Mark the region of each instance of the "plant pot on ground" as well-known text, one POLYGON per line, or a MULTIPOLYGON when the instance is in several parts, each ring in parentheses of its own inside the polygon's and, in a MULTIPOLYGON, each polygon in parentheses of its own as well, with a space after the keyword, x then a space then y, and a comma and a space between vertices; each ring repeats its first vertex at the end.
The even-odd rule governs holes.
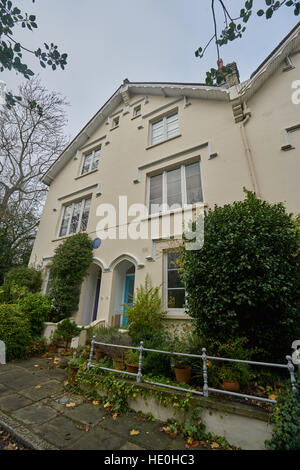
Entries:
POLYGON ((94 352, 95 360, 98 361, 104 358, 105 354, 103 350, 99 346, 95 345, 94 352))
POLYGON ((176 379, 176 381, 180 383, 184 383, 188 384, 190 382, 191 376, 191 369, 192 369, 190 365, 186 364, 177 363, 174 368, 175 375, 176 379))
POLYGON ((125 362, 126 366, 126 369, 128 372, 137 374, 138 373, 139 363, 139 351, 135 350, 136 351, 131 350, 127 350, 127 351, 125 354, 125 358, 126 358, 125 362))
POLYGON ((124 358, 116 356, 114 357, 112 357, 113 363, 113 368, 117 370, 121 370, 121 371, 125 370, 125 365, 124 358))
POLYGON ((221 379, 223 387, 226 391, 229 391, 238 393, 240 390, 240 384, 248 382, 247 377, 250 373, 248 364, 234 363, 234 364, 222 366, 220 370, 219 377, 221 379))
POLYGON ((76 376, 80 367, 83 362, 82 359, 78 358, 72 358, 68 363, 68 367, 70 371, 71 375, 72 382, 75 383, 76 383, 76 376))

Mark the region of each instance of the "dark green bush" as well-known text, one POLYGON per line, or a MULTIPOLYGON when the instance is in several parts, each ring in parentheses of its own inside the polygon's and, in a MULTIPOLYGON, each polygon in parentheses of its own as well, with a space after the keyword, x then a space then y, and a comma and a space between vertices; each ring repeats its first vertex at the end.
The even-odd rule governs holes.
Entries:
POLYGON ((4 281, 4 289, 9 289, 9 287, 12 283, 20 287, 25 287, 31 292, 36 292, 40 291, 42 284, 42 279, 41 272, 36 269, 31 267, 19 266, 20 267, 15 267, 10 270, 5 276, 4 281))
POLYGON ((42 334, 43 330, 43 323, 49 320, 51 312, 51 303, 50 299, 43 294, 39 292, 35 293, 30 293, 26 295, 19 301, 19 305, 20 311, 24 313, 29 319, 31 327, 31 332, 33 337, 38 337, 42 334))
POLYGON ((21 358, 26 356, 27 350, 31 340, 30 320, 19 311, 17 306, 12 304, 0 304, 0 338, 6 345, 6 349, 7 361, 16 358, 21 358))
POLYGON ((77 311, 79 302, 81 285, 89 267, 93 260, 92 245, 92 241, 86 233, 79 233, 68 238, 64 241, 56 248, 54 256, 50 265, 50 276, 51 280, 49 292, 49 295, 52 300, 53 308, 52 321, 59 321, 64 318, 72 316, 77 311))
POLYGON ((82 328, 78 327, 76 323, 68 318, 60 322, 57 327, 54 333, 53 338, 53 342, 57 342, 55 343, 61 342, 64 344, 66 349, 69 347, 71 342, 72 338, 78 336, 82 329, 82 328))
POLYGON ((187 294, 187 311, 194 321, 198 334, 208 337, 213 337, 227 344, 228 338, 246 336, 249 340, 249 347, 258 347, 264 349, 264 359, 283 361, 286 354, 290 352, 291 342, 300 334, 300 275, 299 232, 291 216, 287 214, 282 204, 270 204, 257 198, 253 193, 248 192, 245 200, 221 207, 216 206, 205 214, 204 243, 203 249, 191 251, 184 249, 182 255, 183 266, 182 275, 187 294))

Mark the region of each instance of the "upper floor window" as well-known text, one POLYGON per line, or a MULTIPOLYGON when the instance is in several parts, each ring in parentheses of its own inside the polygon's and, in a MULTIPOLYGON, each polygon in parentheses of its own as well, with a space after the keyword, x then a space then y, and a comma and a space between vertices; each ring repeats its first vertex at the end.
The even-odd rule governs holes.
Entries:
POLYGON ((79 232, 80 231, 86 231, 88 220, 91 202, 91 198, 89 197, 64 206, 62 218, 59 233, 59 237, 71 235, 79 232))
POLYGON ((133 117, 136 117, 141 115, 141 105, 137 105, 139 106, 134 107, 133 112, 133 117))
POLYGON ((99 148, 85 155, 84 154, 83 164, 81 174, 84 174, 89 172, 97 168, 99 163, 100 157, 100 148, 99 148))
POLYGON ((149 213, 151 214, 181 207, 188 204, 193 204, 199 202, 203 202, 203 196, 200 171, 200 161, 190 164, 182 165, 178 168, 169 171, 165 171, 160 174, 153 176, 149 178, 149 213))
POLYGON ((176 112, 163 117, 158 120, 151 123, 150 136, 150 145, 154 145, 160 142, 171 138, 179 134, 178 112, 176 112))
POLYGON ((113 129, 119 126, 119 121, 120 119, 118 115, 117 117, 113 118, 112 125, 112 129, 113 129))

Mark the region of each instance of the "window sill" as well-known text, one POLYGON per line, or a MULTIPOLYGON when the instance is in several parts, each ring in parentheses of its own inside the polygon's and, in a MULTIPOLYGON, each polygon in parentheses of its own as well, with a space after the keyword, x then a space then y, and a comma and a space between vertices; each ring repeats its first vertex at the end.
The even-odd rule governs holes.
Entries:
POLYGON ((85 231, 81 232, 76 232, 76 233, 64 236, 55 238, 56 239, 51 240, 51 242, 55 242, 64 240, 73 236, 79 233, 88 233, 85 231))
POLYGON ((169 309, 168 311, 167 309, 166 319, 169 320, 173 319, 176 320, 189 320, 191 319, 189 315, 185 313, 184 309, 169 309), (172 311, 173 310, 175 311, 172 311))
POLYGON ((109 130, 112 131, 116 129, 119 128, 119 124, 118 126, 113 127, 109 130))
POLYGON ((160 145, 171 141, 182 136, 182 134, 178 134, 178 135, 172 137, 168 139, 163 140, 155 144, 149 145, 147 148, 146 146, 146 150, 149 150, 160 145))
POLYGON ((192 210, 202 208, 207 208, 209 204, 201 202, 200 202, 198 203, 192 204, 182 207, 175 209, 157 213, 148 215, 148 216, 141 219, 141 221, 145 221, 158 218, 161 217, 182 212, 186 210, 192 210))
POLYGON ((98 168, 95 169, 90 171, 82 174, 76 177, 75 176, 75 180, 77 180, 83 177, 94 173, 98 171, 98 168))
POLYGON ((139 114, 134 116, 130 119, 133 120, 139 118, 143 117, 142 116, 142 114, 139 114))

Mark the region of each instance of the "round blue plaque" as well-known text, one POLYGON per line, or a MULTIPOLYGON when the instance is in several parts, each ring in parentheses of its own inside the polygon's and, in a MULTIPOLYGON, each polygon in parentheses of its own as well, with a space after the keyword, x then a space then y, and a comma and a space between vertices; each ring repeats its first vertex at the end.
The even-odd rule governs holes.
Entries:
POLYGON ((93 241, 93 249, 96 249, 100 247, 101 243, 101 239, 99 238, 95 238, 93 241))

